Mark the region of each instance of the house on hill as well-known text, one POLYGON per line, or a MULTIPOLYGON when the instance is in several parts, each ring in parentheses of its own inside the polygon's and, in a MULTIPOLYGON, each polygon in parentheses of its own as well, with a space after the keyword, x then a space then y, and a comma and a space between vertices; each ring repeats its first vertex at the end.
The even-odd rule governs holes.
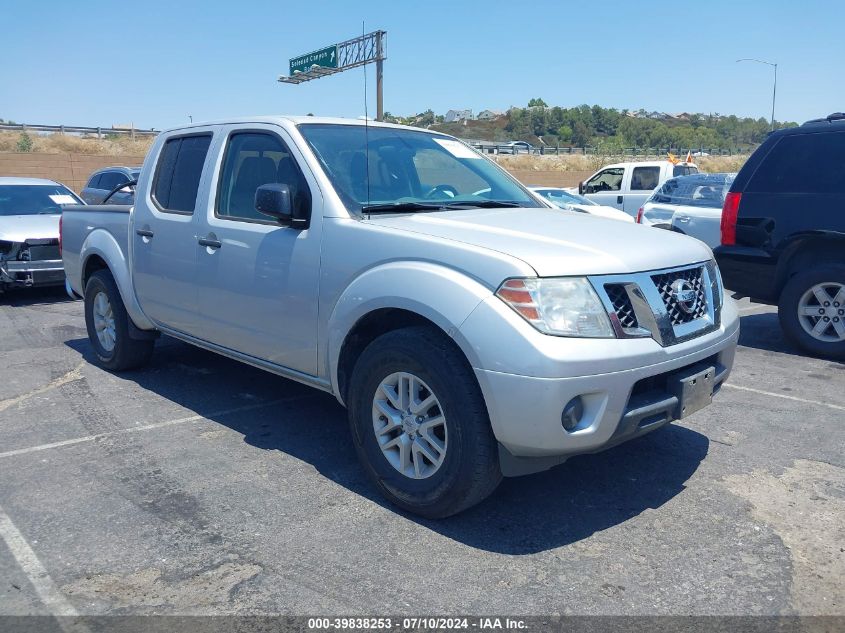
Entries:
POLYGON ((492 120, 497 119, 504 116, 506 114, 502 111, 498 110, 491 110, 487 109, 480 112, 477 116, 477 120, 492 120))
POLYGON ((469 120, 473 120, 472 109, 465 109, 463 110, 449 110, 444 117, 444 121, 448 123, 469 120))

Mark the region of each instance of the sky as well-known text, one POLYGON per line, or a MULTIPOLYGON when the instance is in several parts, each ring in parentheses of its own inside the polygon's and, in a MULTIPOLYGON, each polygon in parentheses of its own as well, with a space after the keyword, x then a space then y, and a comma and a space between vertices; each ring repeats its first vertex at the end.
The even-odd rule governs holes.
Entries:
MULTIPOLYGON (((361 34, 362 30, 387 30, 387 59, 384 65, 384 110, 401 116, 432 109, 440 115, 451 109, 506 109, 540 96, 550 105, 569 107, 585 103, 618 108, 731 114, 770 118, 774 69, 766 65, 735 60, 750 57, 778 63, 776 119, 801 122, 845 109, 845 44, 837 2, 812 0, 794 1, 603 2, 527 0, 520 1, 340 1, 332 0, 222 1, 141 0, 123 3, 88 0, 0 0, 4 36, 0 40, 0 118, 33 124, 99 126, 133 124, 139 128, 163 129, 196 121, 265 114, 307 114, 352 117, 364 115, 364 71, 360 68, 299 85, 278 84, 277 76, 288 73, 288 59, 361 34)), ((375 114, 374 65, 368 65, 369 114, 375 114)))

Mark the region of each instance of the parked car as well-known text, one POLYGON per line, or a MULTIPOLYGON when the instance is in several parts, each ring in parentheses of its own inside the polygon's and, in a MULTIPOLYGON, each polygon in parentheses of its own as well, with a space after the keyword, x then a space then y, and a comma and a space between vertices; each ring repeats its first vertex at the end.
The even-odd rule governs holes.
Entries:
MULTIPOLYGON (((92 174, 80 195, 87 204, 102 204, 107 195, 122 185, 137 180, 140 171, 138 167, 114 166, 98 170, 92 174)), ((107 201, 112 204, 123 204, 130 205, 134 203, 134 191, 132 187, 117 191, 107 201)))
POLYGON ((720 224, 725 197, 736 175, 735 173, 726 173, 706 174, 701 173, 669 179, 652 194, 639 210, 636 222, 687 234, 704 242, 713 249, 721 243, 720 224))
POLYGON ((59 224, 63 205, 83 203, 70 189, 61 184, 50 180, 30 178, 0 177, 0 296, 9 288, 51 285, 61 285, 64 281, 63 266, 59 249, 59 224))
POLYGON ((502 145, 498 145, 497 150, 499 154, 528 154, 532 153, 536 150, 533 145, 527 142, 521 141, 512 141, 502 145))
POLYGON ((558 207, 576 212, 628 222, 633 222, 635 219, 616 208, 600 205, 580 195, 571 193, 565 189, 552 187, 534 187, 528 188, 558 207))
POLYGON ((188 126, 158 135, 140 173, 135 206, 67 207, 63 221, 63 255, 71 291, 84 297, 85 319, 94 356, 102 367, 118 371, 147 363, 159 332, 332 393, 348 408, 352 442, 367 474, 389 501, 426 517, 444 517, 477 503, 495 489, 501 477, 544 470, 572 455, 600 450, 648 432, 707 405, 731 370, 740 326, 735 305, 724 297, 710 249, 695 239, 598 218, 588 221, 545 205, 495 163, 448 135, 394 125, 312 117, 268 117, 188 126))
POLYGON ((670 178, 697 173, 699 168, 693 163, 674 163, 665 159, 664 161, 654 161, 630 162, 611 164, 601 169, 579 185, 576 192, 599 204, 620 209, 633 218, 637 215, 638 210, 654 190, 670 178))
POLYGON ((826 118, 807 122, 801 126, 773 132, 752 155, 737 175, 725 200, 721 228, 721 246, 715 250, 728 288, 764 303, 777 304, 781 328, 791 342, 809 353, 840 359, 845 358, 845 113, 835 113, 826 118))

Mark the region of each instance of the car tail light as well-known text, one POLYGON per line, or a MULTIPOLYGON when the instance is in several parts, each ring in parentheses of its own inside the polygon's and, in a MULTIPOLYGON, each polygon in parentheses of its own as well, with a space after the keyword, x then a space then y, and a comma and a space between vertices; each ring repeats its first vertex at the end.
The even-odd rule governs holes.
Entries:
POLYGON ((729 192, 726 196, 723 208, 720 227, 721 229, 721 244, 726 245, 736 245, 736 227, 739 208, 742 194, 739 192, 729 192))
POLYGON ((638 209, 638 210, 636 218, 636 223, 641 224, 644 210, 642 206, 638 209))
POLYGON ((62 233, 63 215, 60 215, 59 224, 59 254, 61 257, 62 253, 62 233))

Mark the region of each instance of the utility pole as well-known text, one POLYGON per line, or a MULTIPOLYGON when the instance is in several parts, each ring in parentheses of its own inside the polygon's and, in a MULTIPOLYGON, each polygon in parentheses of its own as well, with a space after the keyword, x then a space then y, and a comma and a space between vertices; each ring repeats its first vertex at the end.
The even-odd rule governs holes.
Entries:
POLYGON ((762 60, 750 58, 744 58, 735 61, 738 63, 747 61, 765 64, 773 67, 774 71, 774 79, 772 99, 771 129, 774 132, 775 112, 776 91, 777 83, 777 68, 779 64, 762 60))

